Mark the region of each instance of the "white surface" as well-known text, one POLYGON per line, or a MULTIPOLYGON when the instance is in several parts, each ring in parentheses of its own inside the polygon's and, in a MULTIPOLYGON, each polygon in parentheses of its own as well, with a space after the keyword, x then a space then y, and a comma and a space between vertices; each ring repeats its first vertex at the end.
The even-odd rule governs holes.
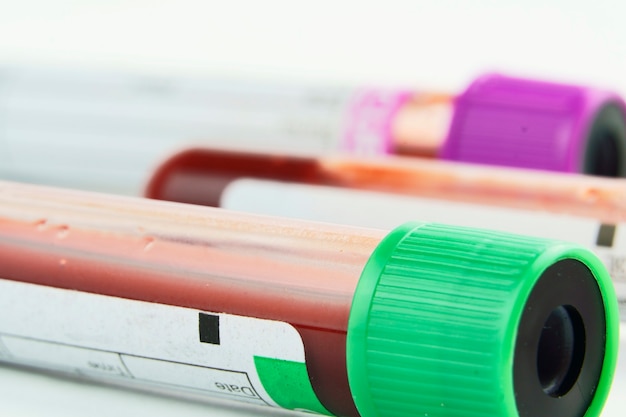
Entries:
MULTIPOLYGON (((4 63, 34 63, 120 69, 154 73, 196 73, 261 78, 337 81, 345 83, 376 82, 457 90, 478 73, 494 69, 515 74, 603 85, 626 93, 626 2, 619 0, 500 1, 418 0, 320 0, 307 2, 288 0, 179 0, 175 1, 141 0, 1 0, 0 5, 0 61, 4 63)), ((280 414, 275 410, 249 408, 235 403, 224 406, 174 400, 70 381, 7 368, 0 368, 0 414, 10 416, 137 416, 202 416, 227 417, 280 414)), ((623 360, 604 416, 621 417, 626 409, 626 365, 623 360)), ((622 338, 622 360, 625 351, 622 338)))

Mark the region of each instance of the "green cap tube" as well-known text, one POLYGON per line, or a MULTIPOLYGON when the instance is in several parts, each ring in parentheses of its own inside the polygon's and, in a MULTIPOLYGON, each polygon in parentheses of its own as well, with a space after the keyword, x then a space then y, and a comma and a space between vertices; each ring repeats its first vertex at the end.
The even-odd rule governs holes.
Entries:
POLYGON ((496 417, 556 417, 599 416, 609 391, 616 363, 619 325, 617 303, 610 278, 602 263, 589 251, 571 243, 453 226, 411 223, 395 229, 381 242, 365 267, 355 293, 349 320, 347 346, 348 377, 354 400, 361 416, 496 417))

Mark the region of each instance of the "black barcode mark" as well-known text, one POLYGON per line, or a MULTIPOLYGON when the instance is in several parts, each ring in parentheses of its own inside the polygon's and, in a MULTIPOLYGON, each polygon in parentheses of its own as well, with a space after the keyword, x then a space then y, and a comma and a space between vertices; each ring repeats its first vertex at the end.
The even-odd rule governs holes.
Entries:
POLYGON ((598 233, 596 241, 596 246, 609 247, 613 247, 614 239, 616 231, 616 225, 612 224, 601 224, 598 233))
POLYGON ((220 344, 219 317, 218 315, 214 315, 203 313, 199 313, 199 334, 200 342, 204 343, 208 343, 218 345, 220 344))

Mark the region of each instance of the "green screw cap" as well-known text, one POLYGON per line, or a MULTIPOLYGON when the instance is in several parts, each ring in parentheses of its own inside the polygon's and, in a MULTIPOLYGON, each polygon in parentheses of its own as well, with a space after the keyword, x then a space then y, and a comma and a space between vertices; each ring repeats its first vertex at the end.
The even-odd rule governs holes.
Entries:
POLYGON ((348 325, 347 356, 349 382, 357 408, 362 416, 541 417, 599 416, 610 388, 617 358, 619 322, 616 298, 609 275, 600 261, 589 251, 576 245, 557 241, 461 227, 411 223, 393 230, 379 245, 365 267, 355 293, 348 325))

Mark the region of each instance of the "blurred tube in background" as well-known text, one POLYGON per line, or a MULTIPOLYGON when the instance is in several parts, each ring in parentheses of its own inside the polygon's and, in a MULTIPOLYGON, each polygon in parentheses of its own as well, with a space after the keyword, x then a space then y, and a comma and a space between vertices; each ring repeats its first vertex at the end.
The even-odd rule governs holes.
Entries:
POLYGON ((482 166, 404 157, 388 157, 368 158, 341 156, 309 157, 204 149, 191 149, 172 157, 157 170, 146 191, 146 197, 166 200, 223 207, 232 209, 373 227, 388 228, 399 221, 419 217, 427 220, 502 230, 578 242, 595 250, 610 271, 616 285, 620 302, 626 304, 626 180, 579 175, 482 166), (374 191, 395 194, 394 198, 388 195, 359 193, 353 190, 374 191))
POLYGON ((601 262, 588 249, 560 241, 432 223, 407 223, 389 232, 377 230, 252 215, 211 208, 149 200, 0 182, 0 361, 29 367, 48 369, 89 379, 171 393, 191 392, 197 399, 214 396, 258 404, 350 417, 437 415, 442 416, 599 417, 614 375, 619 340, 617 306, 610 277, 601 262))
POLYGON ((624 103, 615 93, 590 88, 535 81, 492 74, 478 78, 460 95, 389 88, 361 88, 193 78, 157 77, 71 70, 6 67, 0 73, 0 177, 13 180, 138 195, 158 162, 184 147, 208 145, 245 149, 316 154, 339 151, 364 155, 385 154, 438 157, 453 160, 613 176, 625 176, 626 131, 624 103))

